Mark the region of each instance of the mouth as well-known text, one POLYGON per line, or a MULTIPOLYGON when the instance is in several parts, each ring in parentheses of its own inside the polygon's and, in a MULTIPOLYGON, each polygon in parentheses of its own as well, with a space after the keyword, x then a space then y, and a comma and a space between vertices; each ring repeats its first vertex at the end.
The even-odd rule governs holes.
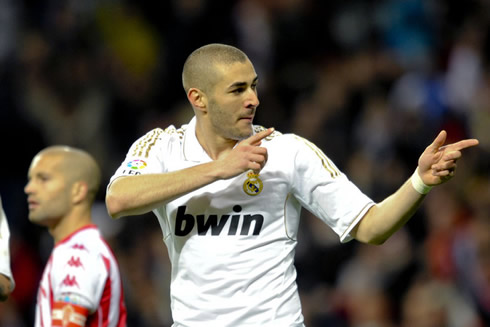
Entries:
POLYGON ((238 120, 242 121, 245 121, 251 123, 253 122, 254 116, 244 116, 246 117, 242 117, 238 120))
POLYGON ((28 206, 29 210, 33 210, 39 206, 39 203, 33 200, 28 200, 28 206))

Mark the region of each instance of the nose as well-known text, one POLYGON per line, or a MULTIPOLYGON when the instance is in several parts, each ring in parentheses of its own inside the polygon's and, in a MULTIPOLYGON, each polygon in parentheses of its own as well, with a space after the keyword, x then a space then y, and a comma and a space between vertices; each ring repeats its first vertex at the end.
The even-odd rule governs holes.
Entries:
POLYGON ((254 108, 254 109, 259 106, 260 102, 258 98, 258 95, 256 90, 254 89, 249 89, 246 105, 247 108, 254 108))
POLYGON ((32 182, 30 181, 28 181, 24 188, 24 192, 28 195, 33 193, 32 186, 32 182))

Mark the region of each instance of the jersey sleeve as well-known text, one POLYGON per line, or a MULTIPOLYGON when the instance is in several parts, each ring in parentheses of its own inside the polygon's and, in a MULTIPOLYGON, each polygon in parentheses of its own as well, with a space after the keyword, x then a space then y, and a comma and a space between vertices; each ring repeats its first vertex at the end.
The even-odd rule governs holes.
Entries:
POLYGON ((108 279, 109 274, 108 269, 101 254, 90 252, 85 248, 65 248, 59 249, 55 249, 51 279, 52 283, 54 301, 69 302, 87 308, 89 312, 93 312, 98 308, 104 287, 108 279))
POLYGON ((145 174, 160 173, 165 172, 164 157, 165 150, 171 145, 172 136, 176 133, 176 129, 172 125, 164 130, 160 128, 156 128, 148 132, 133 143, 128 151, 124 160, 110 179, 109 186, 117 177, 145 174))
POLYGON ((8 277, 11 281, 10 286, 10 291, 14 290, 15 284, 11 270, 10 261, 10 251, 9 246, 10 232, 8 224, 7 218, 3 209, 2 203, 0 197, 0 273, 8 277))
POLYGON ((340 171, 337 167, 314 143, 293 134, 291 144, 295 144, 294 158, 293 193, 303 206, 323 221, 339 235, 341 241, 346 242, 352 239, 350 232, 374 203, 370 198, 366 195, 340 171))

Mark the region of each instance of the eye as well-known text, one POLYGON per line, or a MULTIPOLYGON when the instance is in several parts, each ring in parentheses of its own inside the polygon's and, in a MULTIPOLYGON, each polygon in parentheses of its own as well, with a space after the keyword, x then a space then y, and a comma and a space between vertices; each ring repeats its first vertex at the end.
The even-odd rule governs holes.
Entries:
POLYGON ((243 92, 244 90, 244 88, 238 88, 231 91, 233 94, 239 94, 243 92))
POLYGON ((37 176, 37 179, 41 182, 45 182, 49 180, 51 178, 47 175, 41 174, 37 176))

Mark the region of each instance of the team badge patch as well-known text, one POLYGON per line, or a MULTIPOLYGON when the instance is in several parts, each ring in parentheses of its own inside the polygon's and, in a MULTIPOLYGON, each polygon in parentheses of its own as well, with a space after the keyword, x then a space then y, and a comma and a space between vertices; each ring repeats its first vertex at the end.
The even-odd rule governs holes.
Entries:
POLYGON ((141 170, 145 168, 146 168, 147 164, 145 161, 138 159, 134 159, 136 160, 132 160, 127 163, 127 167, 128 167, 133 170, 141 170))
POLYGON ((263 184, 260 178, 259 179, 259 174, 256 174, 252 172, 247 173, 248 178, 245 181, 243 185, 243 189, 245 193, 251 196, 255 196, 261 193, 261 192, 263 188, 263 184))

